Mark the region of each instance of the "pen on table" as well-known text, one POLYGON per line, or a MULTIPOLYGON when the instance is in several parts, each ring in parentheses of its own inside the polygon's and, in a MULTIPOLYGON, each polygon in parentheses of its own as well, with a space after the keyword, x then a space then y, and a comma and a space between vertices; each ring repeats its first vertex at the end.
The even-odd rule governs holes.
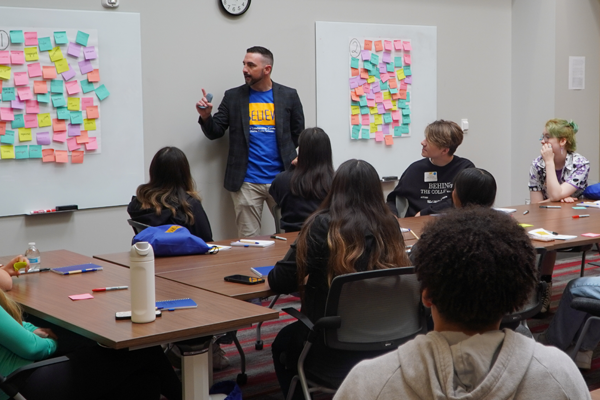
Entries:
POLYGON ((273 235, 271 235, 270 238, 281 240, 287 241, 287 238, 279 236, 273 235))
POLYGON ((413 230, 409 229, 409 231, 418 241, 419 239, 419 237, 415 234, 413 230))
POLYGON ((525 210, 523 213, 523 215, 525 215, 529 213, 529 210, 525 210))
POLYGON ((244 243, 257 244, 261 244, 257 241, 249 240, 240 239, 239 242, 244 243))
POLYGON ((26 273, 32 273, 41 272, 50 271, 50 268, 42 268, 38 269, 32 269, 27 271, 26 273))
POLYGON ((66 272, 63 274, 66 275, 82 273, 98 271, 98 269, 97 268, 93 268, 91 269, 87 269, 77 270, 66 272))
POLYGON ((538 207, 540 208, 555 209, 561 209, 561 206, 548 206, 542 205, 538 207))
POLYGON ((575 215, 571 217, 574 219, 581 218, 590 217, 590 215, 588 214, 583 214, 579 215, 575 215))
POLYGON ((550 231, 549 232, 554 235, 559 235, 559 233, 558 232, 550 231))
POLYGON ((112 287, 97 288, 91 290, 94 292, 110 291, 115 290, 121 290, 128 289, 128 286, 114 286, 112 287))

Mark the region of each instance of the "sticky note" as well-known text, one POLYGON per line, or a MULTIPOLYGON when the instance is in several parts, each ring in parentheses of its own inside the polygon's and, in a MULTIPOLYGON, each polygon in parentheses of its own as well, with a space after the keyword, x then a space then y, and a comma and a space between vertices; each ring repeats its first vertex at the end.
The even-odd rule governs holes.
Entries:
POLYGON ((363 128, 361 131, 361 138, 364 139, 370 139, 370 133, 369 129, 367 129, 363 128))
POLYGON ((36 99, 26 100, 26 112, 30 114, 38 114, 39 112, 39 104, 36 99))
POLYGON ((383 50, 382 40, 378 40, 374 42, 375 47, 375 51, 378 52, 383 50))
MULTIPOLYGON (((361 96, 359 102, 361 108, 364 107, 368 107, 368 102, 365 96, 361 96)), ((361 115, 362 113, 362 108, 361 110, 361 115)))
POLYGON ((408 104, 406 104, 406 100, 398 100, 397 104, 399 108, 404 108, 408 107, 408 104))
POLYGON ((11 51, 11 64, 19 64, 17 65, 25 64, 25 62, 24 51, 11 51))
POLYGON ((0 79, 9 80, 11 76, 11 67, 3 65, 0 65, 0 79))
POLYGON ((8 51, 0 51, 0 64, 6 65, 10 64, 10 52, 8 51))
POLYGON ((68 82, 65 84, 66 88, 68 94, 71 95, 78 93, 81 91, 79 84, 75 79, 74 81, 68 82))
POLYGON ((369 111, 369 107, 361 106, 360 108, 360 112, 363 117, 366 113, 368 117, 369 111))
POLYGON ((379 63, 379 55, 372 53, 370 58, 370 62, 374 65, 380 64, 379 63))
POLYGON ((25 109, 25 102, 18 99, 17 99, 10 101, 11 105, 11 108, 16 109, 22 110, 25 109))
POLYGON ((86 150, 88 151, 93 150, 97 150, 97 138, 95 137, 89 137, 89 142, 86 144, 85 145, 86 150))
POLYGON ((59 80, 52 80, 51 83, 50 92, 53 93, 58 93, 62 94, 63 92, 63 81, 59 80))
POLYGON ((5 135, 2 135, 0 138, 0 143, 7 144, 13 144, 14 142, 14 131, 10 131, 8 129, 5 133, 5 135))
POLYGON ((90 46, 88 47, 84 47, 84 58, 87 60, 92 60, 97 58, 97 55, 96 50, 94 46, 90 46))
POLYGON ((406 99, 408 102, 408 100, 407 96, 408 98, 407 91, 405 90, 399 90, 398 93, 400 99, 406 99))
MULTIPOLYGON (((360 125, 360 115, 352 115, 351 118, 351 125, 360 125)), ((90 120, 86 119, 84 119, 84 128, 85 126, 87 130, 86 121, 90 121, 90 120)))
POLYGON ((43 160, 44 164, 46 162, 54 162, 55 160, 55 158, 54 149, 43 149, 42 152, 43 160))
POLYGON ((385 144, 386 146, 390 146, 393 145, 393 136, 391 135, 386 135, 385 138, 385 144))
MULTIPOLYGON (((83 123, 84 127, 84 129, 88 131, 92 131, 96 130, 96 120, 94 119, 84 119, 83 123)), ((358 121, 358 115, 354 115, 357 119, 358 121)))
POLYGON ((94 105, 92 97, 84 97, 82 98, 81 99, 81 108, 82 110, 86 110, 87 108, 92 106, 94 105))
POLYGON ((69 71, 70 67, 66 59, 61 59, 55 62, 55 64, 56 70, 58 74, 61 74, 65 72, 69 71))
POLYGON ((67 50, 67 54, 76 58, 78 58, 80 56, 82 47, 81 45, 76 43, 70 42, 68 45, 67 50))
POLYGON ((94 69, 93 71, 87 74, 88 81, 91 82, 99 82, 100 80, 99 69, 94 69))
POLYGON ((358 106, 351 106, 351 114, 354 115, 359 114, 360 112, 360 107, 358 106))
POLYGON ((77 43, 83 46, 87 46, 89 37, 89 34, 86 33, 78 30, 76 38, 76 43, 77 43))
POLYGON ((70 113, 67 107, 58 107, 57 110, 57 118, 61 120, 70 120, 70 113))
POLYGON ((7 123, 5 122, 0 122, 0 136, 5 134, 6 132, 6 127, 7 123))
POLYGON ((359 59, 357 58, 351 57, 351 68, 359 68, 359 59))
POLYGON ((0 120, 7 121, 12 121, 14 120, 14 116, 12 108, 0 108, 0 120))
POLYGON ((409 132, 409 126, 407 125, 400 125, 400 130, 402 134, 408 134, 409 132))
POLYGON ((575 206, 573 207, 572 208, 572 209, 579 210, 584 210, 588 208, 584 207, 575 206))
POLYGON ((50 113, 43 113, 37 115, 38 121, 38 125, 40 128, 45 127, 51 126, 52 124, 52 119, 50 113))
POLYGON ((44 93, 46 94, 37 94, 37 101, 40 103, 49 103, 50 101, 50 94, 48 93, 44 93))
POLYGON ((10 39, 12 44, 15 44, 24 43, 25 41, 24 35, 22 30, 10 30, 10 39))
MULTIPOLYGON (((386 51, 386 52, 383 53, 382 60, 385 63, 390 63, 392 62, 391 53, 386 51)), ((388 65, 384 66, 387 67, 387 66, 388 65)))
MULTIPOLYGON (((600 237, 600 234, 598 233, 583 233, 585 234, 581 234, 581 236, 590 237, 600 237)), ((573 208, 575 208, 574 206, 573 208)))
POLYGON ((370 118, 369 114, 366 114, 361 116, 362 118, 362 125, 369 125, 370 123, 370 118))
POLYGON ((26 46, 37 46, 38 44, 37 32, 24 32, 24 41, 26 46))
POLYGON ((15 92, 15 88, 13 87, 3 87, 2 90, 2 101, 9 101, 14 100, 16 99, 15 92))
POLYGON ((66 127, 66 123, 64 120, 56 119, 52 119, 52 124, 54 133, 55 132, 64 131, 66 132, 67 128, 66 127))
POLYGON ((14 147, 16 159, 28 159, 29 157, 29 152, 28 145, 19 145, 14 147))
POLYGON ((38 132, 36 135, 36 140, 38 145, 50 145, 51 143, 50 137, 50 133, 48 132, 38 132))
POLYGON ((400 81, 401 80, 405 78, 404 70, 402 69, 398 69, 396 72, 397 77, 400 81))
POLYGON ((405 115, 410 115, 411 113, 410 108, 406 108, 402 109, 402 113, 403 117, 405 115))
POLYGON ((403 68, 405 76, 407 76, 407 77, 412 75, 411 67, 409 66, 404 66, 403 68))
POLYGON ((354 139, 358 139, 361 128, 361 126, 359 125, 356 125, 352 126, 351 138, 354 139))
POLYGON ((392 51, 392 41, 386 40, 384 42, 384 50, 388 51, 392 51))
POLYGON ((14 119, 11 124, 11 127, 14 129, 21 128, 25 127, 25 123, 24 116, 23 114, 14 114, 14 119))
POLYGON ((364 49, 367 50, 372 50, 372 41, 370 40, 365 40, 364 43, 364 49))
POLYGON ((57 76, 57 74, 55 66, 43 66, 42 69, 42 75, 43 79, 55 79, 57 76))
POLYGON ((375 115, 374 116, 374 123, 375 125, 379 125, 383 124, 383 119, 382 115, 378 114, 377 114, 375 115))
POLYGON ((84 152, 82 151, 73 151, 71 155, 71 163, 74 164, 79 164, 83 163, 84 156, 84 152))
POLYGON ((410 116, 403 116, 402 121, 403 125, 410 124, 411 120, 410 116))
POLYGON ((72 137, 67 139, 67 144, 69 151, 72 151, 80 149, 81 147, 77 142, 76 138, 74 137, 72 137))
POLYGON ((20 86, 27 85, 29 82, 29 80, 26 72, 15 72, 14 75, 14 82, 15 86, 20 86))
POLYGON ((70 118, 71 124, 83 124, 83 119, 82 112, 80 111, 71 111, 70 114, 70 118))
POLYGON ((67 106, 68 110, 73 111, 80 111, 80 98, 73 97, 67 99, 67 106))
POLYGON ((400 115, 400 111, 393 111, 392 114, 392 120, 397 121, 399 121, 401 117, 400 115))
POLYGON ((48 91, 47 82, 45 81, 34 81, 34 93, 36 94, 40 94, 47 93, 48 91))
MULTIPOLYGON (((65 150, 55 150, 55 161, 58 163, 68 163, 68 152, 65 150)), ((90 297, 85 297, 88 298, 90 297)), ((72 299, 75 300, 77 299, 72 299)))
POLYGON ((68 127, 68 131, 67 133, 69 137, 81 136, 80 135, 80 131, 81 125, 77 124, 69 124, 68 127))
POLYGON ((370 51, 366 50, 362 50, 361 53, 361 57, 363 61, 367 61, 369 60, 371 56, 369 55, 371 54, 370 51))
POLYGON ((382 128, 383 135, 385 135, 389 134, 389 130, 390 126, 389 124, 384 124, 383 123, 382 128))
POLYGON ((68 42, 66 31, 56 31, 55 33, 54 31, 54 36, 55 44, 67 44, 68 42))
POLYGON ((58 61, 64 59, 62 52, 60 48, 61 47, 55 47, 49 51, 49 56, 51 61, 56 63, 58 61))
POLYGON ((402 136, 402 132, 401 131, 400 126, 396 126, 395 128, 394 126, 394 130, 393 135, 396 136, 402 136))
POLYGON ((411 51, 412 49, 410 41, 403 41, 403 47, 404 51, 411 51))
POLYGON ((391 113, 387 113, 383 115, 383 122, 386 124, 388 124, 392 122, 392 118, 391 113))
POLYGON ((376 123, 371 123, 369 127, 369 131, 370 133, 374 133, 377 132, 377 127, 376 123))
POLYGON ((29 148, 29 158, 42 158, 42 149, 40 145, 30 145, 29 148))
POLYGON ((41 63, 32 63, 34 64, 30 64, 26 67, 28 68, 28 73, 30 78, 39 77, 43 76, 42 75, 42 70, 40 64, 41 63))
POLYGON ((1 146, 0 147, 0 154, 2 159, 15 159, 14 148, 12 145, 3 145, 1 146))
POLYGON ((388 87, 387 81, 382 81, 380 84, 380 90, 385 92, 384 93, 384 94, 388 94, 389 96, 388 87))
POLYGON ((88 131, 84 131, 86 130, 79 132, 81 133, 80 136, 76 137, 76 140, 78 144, 84 144, 89 142, 89 140, 88 131))
POLYGON ((67 138, 67 133, 66 131, 64 132, 54 132, 53 137, 53 141, 62 143, 66 142, 67 138))
POLYGON ((387 72, 394 72, 394 63, 391 63, 391 62, 387 64, 387 72))
POLYGON ((385 109, 382 103, 378 103, 377 106, 377 110, 378 114, 383 114, 385 113, 385 109))
MULTIPOLYGON (((67 81, 71 79, 76 75, 75 71, 71 69, 69 65, 67 63, 67 67, 68 69, 61 74, 64 81, 67 81)), ((57 70, 58 72, 58 68, 57 66, 57 70)), ((62 59, 61 61, 63 61, 62 59)))
POLYGON ((37 126, 37 115, 33 115, 28 114, 24 115, 25 123, 25 128, 36 128, 37 126))
POLYGON ((351 68, 351 76, 355 77, 358 76, 359 76, 359 69, 353 68, 351 68))
POLYGON ((410 54, 408 54, 404 56, 404 64, 406 65, 410 65, 411 63, 411 58, 410 54))
POLYGON ((394 49, 397 50, 401 50, 402 48, 402 41, 400 40, 394 40, 394 49))
POLYGON ((66 104, 66 102, 64 96, 61 94, 52 94, 51 98, 54 107, 58 107, 65 106, 66 104))
POLYGON ((20 128, 18 131, 19 136, 19 140, 20 142, 31 141, 32 139, 31 129, 29 128, 20 128))
POLYGON ((383 133, 379 131, 377 132, 375 132, 375 140, 376 142, 380 142, 383 141, 383 133))
POLYGON ((52 49, 52 45, 50 37, 44 37, 42 38, 38 38, 38 42, 39 50, 42 51, 48 51, 52 49))

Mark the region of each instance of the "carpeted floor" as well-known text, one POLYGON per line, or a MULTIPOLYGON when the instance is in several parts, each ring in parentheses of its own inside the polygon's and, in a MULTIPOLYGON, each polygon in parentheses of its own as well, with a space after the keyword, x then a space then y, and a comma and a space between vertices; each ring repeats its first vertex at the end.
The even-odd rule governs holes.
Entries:
MULTIPOLYGON (((273 367, 271 355, 271 344, 279 331, 282 327, 294 321, 293 318, 284 313, 280 313, 280 320, 263 323, 262 336, 264 343, 264 349, 258 352, 254 346, 256 339, 256 326, 238 331, 238 337, 246 355, 248 381, 246 385, 242 386, 243 396, 245 400, 282 400, 283 396, 280 391, 273 367)), ((527 321, 533 333, 545 331, 557 307, 565 287, 570 280, 579 276, 581 261, 580 255, 572 257, 564 254, 560 256, 554 271, 553 278, 551 312, 543 319, 527 321)), ((214 373, 214 382, 229 380, 235 380, 240 370, 240 362, 239 355, 234 345, 221 345, 231 362, 231 366, 225 370, 214 373)), ((600 346, 595 352, 591 370, 583 372, 583 376, 590 390, 600 388, 600 346)), ((300 304, 298 297, 288 296, 282 296, 275 307, 278 311, 285 307, 294 307, 299 308, 300 304)), ((587 264, 585 276, 600 276, 600 267, 587 264)), ((597 251, 589 252, 586 260, 589 262, 600 261, 600 256, 597 251)), ((331 396, 314 397, 324 400, 331 396)), ((262 301, 263 306, 268 306, 269 301, 262 301)))

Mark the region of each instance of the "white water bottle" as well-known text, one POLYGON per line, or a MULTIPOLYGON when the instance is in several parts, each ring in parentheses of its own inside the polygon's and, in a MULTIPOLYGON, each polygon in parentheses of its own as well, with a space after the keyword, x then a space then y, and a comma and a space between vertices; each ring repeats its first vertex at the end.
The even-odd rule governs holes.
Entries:
POLYGON ((154 255, 152 247, 148 242, 138 242, 133 245, 130 252, 130 283, 131 305, 131 321, 135 323, 145 323, 154 321, 156 318, 155 307, 155 278, 154 255))
POLYGON ((29 265, 29 270, 39 270, 41 263, 41 258, 39 250, 35 247, 35 242, 32 242, 28 243, 28 247, 29 246, 25 253, 25 257, 29 260, 30 266, 29 265))

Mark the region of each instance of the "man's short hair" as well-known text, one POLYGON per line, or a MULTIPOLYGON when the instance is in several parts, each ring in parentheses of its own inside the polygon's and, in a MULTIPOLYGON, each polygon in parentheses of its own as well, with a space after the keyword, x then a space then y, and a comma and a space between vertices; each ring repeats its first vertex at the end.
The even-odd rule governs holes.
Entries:
POLYGON ((463 130, 453 121, 438 120, 426 126, 425 133, 426 139, 440 148, 449 148, 448 155, 453 155, 456 150, 463 140, 463 130))
POLYGON ((260 54, 266 59, 267 63, 267 65, 269 65, 273 66, 274 61, 274 57, 272 52, 264 47, 258 46, 254 46, 252 47, 247 49, 247 53, 256 53, 260 54))
POLYGON ((508 215, 488 208, 476 206, 454 210, 435 219, 427 225, 416 247, 414 258, 417 275, 423 290, 427 289, 427 295, 444 319, 470 330, 480 330, 500 321, 503 316, 513 312, 523 306, 534 289, 537 281, 537 275, 535 262, 536 256, 529 238, 522 227, 508 215))

